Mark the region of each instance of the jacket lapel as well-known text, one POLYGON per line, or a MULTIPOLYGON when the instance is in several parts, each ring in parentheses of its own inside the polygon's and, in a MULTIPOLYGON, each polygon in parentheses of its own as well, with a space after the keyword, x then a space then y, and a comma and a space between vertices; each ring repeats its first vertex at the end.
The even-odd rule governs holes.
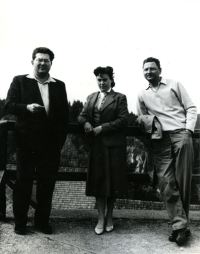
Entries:
POLYGON ((27 84, 29 88, 31 101, 29 102, 32 103, 38 103, 38 104, 43 106, 43 102, 42 99, 38 85, 37 81, 33 79, 29 79, 28 77, 28 84, 27 84))
POLYGON ((55 100, 55 98, 56 100, 55 95, 57 95, 57 92, 54 90, 56 90, 53 82, 51 82, 48 84, 49 88, 49 116, 51 116, 52 112, 52 108, 55 108, 51 105, 54 105, 55 100))
POLYGON ((49 112, 48 116, 50 117, 57 111, 57 107, 61 98, 62 98, 61 90, 59 88, 59 84, 58 86, 57 82, 51 82, 48 84, 49 88, 49 112))
POLYGON ((99 93, 100 92, 97 92, 93 94, 93 95, 90 99, 88 107, 88 114, 90 118, 91 119, 92 119, 93 113, 93 109, 97 100, 99 93))
POLYGON ((108 94, 106 99, 101 109, 101 111, 105 110, 106 106, 107 108, 109 104, 110 105, 112 102, 113 104, 115 94, 114 90, 111 90, 108 94))

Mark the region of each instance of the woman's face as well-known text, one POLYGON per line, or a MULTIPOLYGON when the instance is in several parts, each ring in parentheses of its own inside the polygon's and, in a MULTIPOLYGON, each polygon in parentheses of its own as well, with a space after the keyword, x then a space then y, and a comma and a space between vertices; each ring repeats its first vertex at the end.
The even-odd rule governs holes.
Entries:
POLYGON ((96 77, 99 88, 101 92, 107 92, 111 87, 112 82, 108 75, 106 74, 101 74, 96 77))

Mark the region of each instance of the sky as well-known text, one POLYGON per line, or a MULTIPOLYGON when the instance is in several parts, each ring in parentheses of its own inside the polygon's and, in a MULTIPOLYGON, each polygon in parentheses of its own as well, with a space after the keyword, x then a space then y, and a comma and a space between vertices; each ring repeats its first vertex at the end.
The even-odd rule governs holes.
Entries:
POLYGON ((84 102, 89 94, 98 90, 97 84, 93 71, 97 66, 113 66, 115 74, 115 90, 127 95, 129 112, 136 113, 136 103, 138 92, 149 85, 143 76, 142 67, 143 60, 149 57, 157 57, 161 63, 163 77, 177 80, 183 84, 200 113, 200 86, 198 76, 200 72, 200 17, 199 13, 200 7, 200 0, 90 0, 58 0, 54 1, 46 0, 0 0, 0 66, 1 74, 0 99, 4 99, 14 76, 32 72, 31 58, 33 49, 42 46, 50 48, 56 55, 50 72, 51 76, 61 80, 65 82, 69 101, 78 100, 84 102))

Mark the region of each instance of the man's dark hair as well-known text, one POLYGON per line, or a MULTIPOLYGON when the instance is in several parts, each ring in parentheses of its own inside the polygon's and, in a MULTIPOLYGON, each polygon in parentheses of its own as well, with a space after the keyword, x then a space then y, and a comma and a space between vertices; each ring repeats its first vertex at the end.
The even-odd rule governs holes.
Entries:
POLYGON ((105 67, 98 67, 94 70, 93 74, 94 72, 95 76, 97 76, 103 74, 107 74, 112 82, 111 85, 111 87, 114 87, 115 85, 114 79, 114 75, 113 68, 109 66, 105 67))
POLYGON ((157 66, 159 69, 160 70, 161 70, 160 61, 158 59, 151 57, 148 58, 143 61, 143 67, 145 63, 151 62, 155 62, 157 66))
POLYGON ((32 58, 34 61, 35 58, 37 53, 39 53, 48 54, 52 63, 53 59, 54 59, 54 53, 49 49, 45 47, 39 47, 35 49, 34 50, 32 54, 32 58))

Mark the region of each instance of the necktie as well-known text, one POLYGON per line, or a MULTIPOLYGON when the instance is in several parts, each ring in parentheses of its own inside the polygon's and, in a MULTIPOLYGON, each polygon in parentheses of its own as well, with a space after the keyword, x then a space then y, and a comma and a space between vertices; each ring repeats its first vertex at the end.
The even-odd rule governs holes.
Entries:
POLYGON ((99 102, 98 109, 101 110, 104 103, 105 103, 108 93, 109 92, 104 92, 103 95, 104 93, 104 97, 101 97, 99 102))

